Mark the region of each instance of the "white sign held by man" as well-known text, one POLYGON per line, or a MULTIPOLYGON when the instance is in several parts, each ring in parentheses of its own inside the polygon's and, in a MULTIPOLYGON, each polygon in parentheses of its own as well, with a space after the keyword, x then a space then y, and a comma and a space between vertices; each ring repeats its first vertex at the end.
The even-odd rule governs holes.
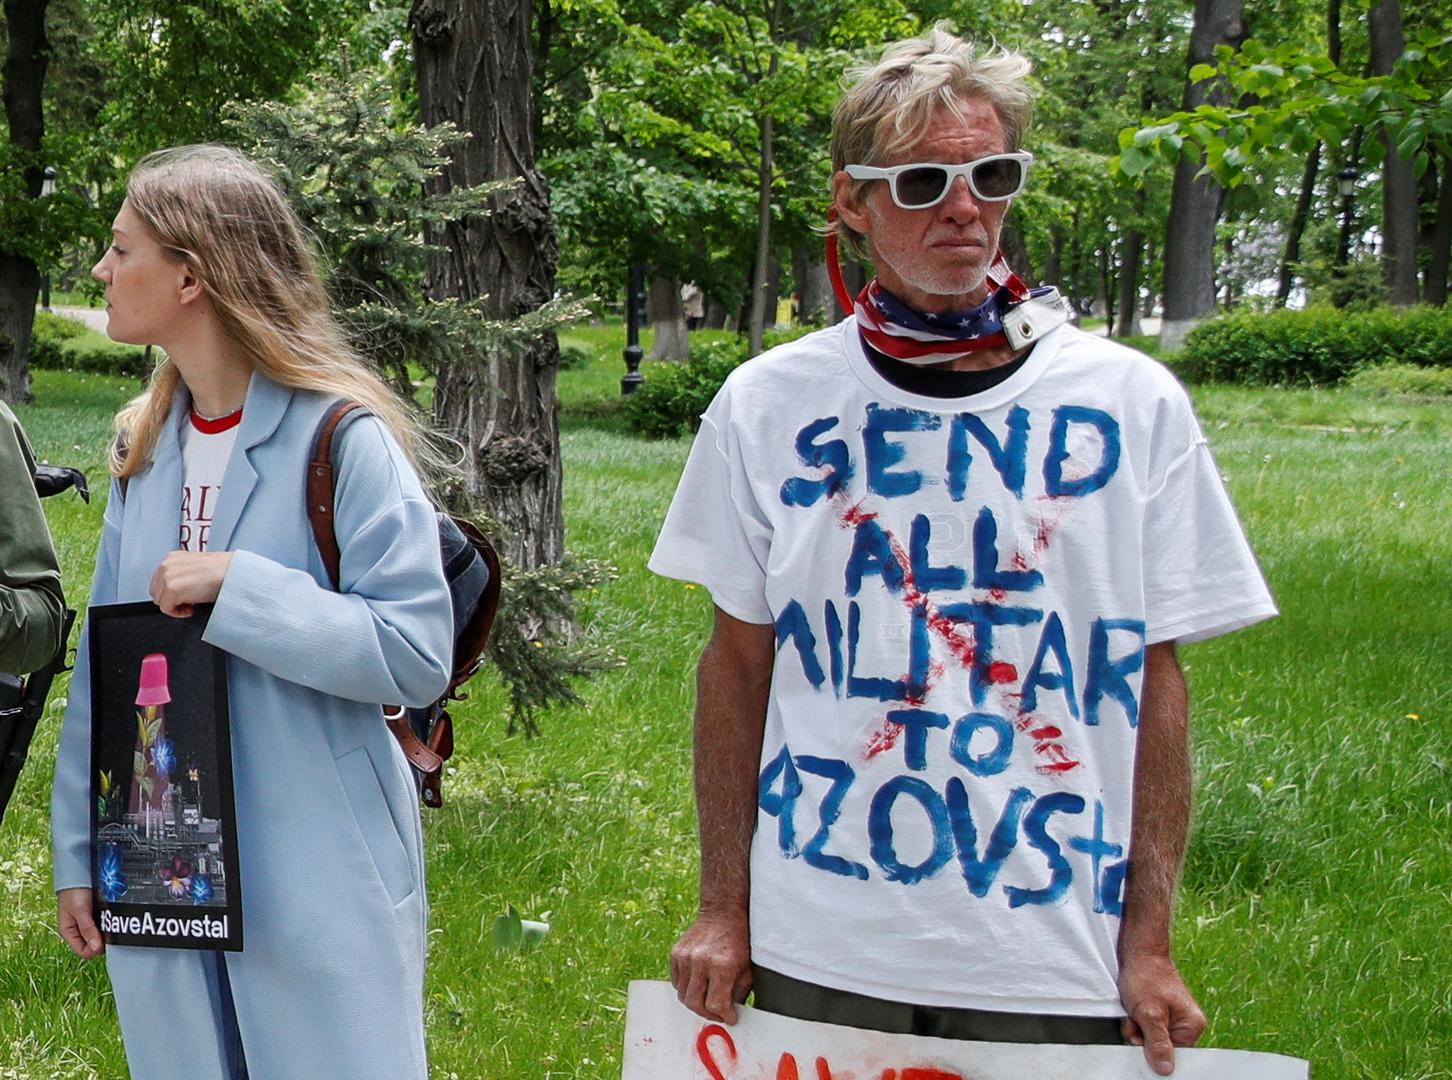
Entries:
MULTIPOLYGON (((634 981, 630 984, 622 1080, 1025 1080, 1149 1080, 1155 1076, 1138 1047, 983 1043, 881 1033, 799 1020, 740 1007, 738 1023, 728 1026, 699 1017, 678 1003, 674 989, 666 982, 634 981)), ((1174 1080, 1310 1080, 1307 1062, 1275 1054, 1213 1049, 1177 1049, 1174 1080)))

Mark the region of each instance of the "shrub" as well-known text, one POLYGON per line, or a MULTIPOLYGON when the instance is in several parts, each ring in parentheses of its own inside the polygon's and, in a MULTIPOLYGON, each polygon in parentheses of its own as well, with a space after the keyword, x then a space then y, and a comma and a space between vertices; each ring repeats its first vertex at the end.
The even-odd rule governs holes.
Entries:
POLYGON ((1399 363, 1391 363, 1357 370, 1346 382, 1352 387, 1383 396, 1426 397, 1452 397, 1452 367, 1433 367, 1399 363))
POLYGON ((1384 307, 1360 312, 1327 307, 1314 307, 1299 311, 1279 311, 1266 314, 1235 314, 1207 321, 1194 329, 1172 364, 1180 375, 1191 382, 1223 381, 1259 385, 1324 385, 1340 382, 1362 368, 1392 363, 1431 367, 1452 367, 1452 310, 1426 307, 1403 309, 1384 307))
POLYGON ((40 369, 76 370, 143 378, 151 371, 143 348, 114 342, 74 320, 39 311, 35 320, 30 352, 30 366, 40 369))
POLYGON ((595 351, 586 345, 575 341, 561 341, 559 348, 559 358, 558 365, 561 370, 574 370, 586 367, 595 359, 595 351))
MULTIPOLYGON (((748 339, 743 335, 706 338, 692 338, 691 359, 685 363, 652 365, 644 385, 624 402, 626 424, 632 430, 652 437, 670 437, 692 433, 699 427, 699 418, 731 372, 748 358, 748 339)), ((768 329, 763 336, 763 352, 819 329, 811 325, 768 329)))
POLYGON ((33 328, 33 336, 57 340, 78 338, 86 335, 89 331, 86 325, 74 319, 58 315, 48 311, 40 310, 35 313, 33 328))
POLYGON ((746 338, 729 338, 722 340, 693 343, 691 361, 677 364, 652 364, 645 383, 625 401, 624 412, 627 425, 631 430, 653 437, 671 437, 692 432, 699 426, 699 418, 729 374, 747 358, 746 338))

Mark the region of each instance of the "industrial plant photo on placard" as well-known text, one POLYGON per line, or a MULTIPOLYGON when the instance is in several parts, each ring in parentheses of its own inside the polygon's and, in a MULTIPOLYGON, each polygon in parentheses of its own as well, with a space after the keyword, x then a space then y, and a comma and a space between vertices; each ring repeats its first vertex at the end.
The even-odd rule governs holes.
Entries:
POLYGON ((92 851, 99 926, 110 944, 238 950, 242 947, 241 884, 237 873, 235 812, 228 719, 225 656, 201 640, 210 607, 182 620, 165 615, 151 602, 92 607, 89 613, 92 722, 92 851))

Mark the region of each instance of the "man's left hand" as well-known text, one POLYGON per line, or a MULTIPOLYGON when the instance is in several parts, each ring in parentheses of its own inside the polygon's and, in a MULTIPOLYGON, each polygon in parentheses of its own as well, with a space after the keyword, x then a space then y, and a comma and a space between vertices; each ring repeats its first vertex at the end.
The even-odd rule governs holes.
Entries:
POLYGON ((232 559, 232 552, 195 552, 173 551, 162 560, 151 579, 149 594, 165 614, 179 618, 190 617, 196 605, 215 602, 232 559))
POLYGON ((1174 1047, 1189 1047, 1196 1043, 1206 1027, 1206 1018, 1169 957, 1161 954, 1121 957, 1119 981, 1121 999, 1127 1013, 1122 1025, 1123 1034, 1132 1044, 1142 1046, 1148 1063, 1158 1075, 1169 1076, 1174 1070, 1174 1047))

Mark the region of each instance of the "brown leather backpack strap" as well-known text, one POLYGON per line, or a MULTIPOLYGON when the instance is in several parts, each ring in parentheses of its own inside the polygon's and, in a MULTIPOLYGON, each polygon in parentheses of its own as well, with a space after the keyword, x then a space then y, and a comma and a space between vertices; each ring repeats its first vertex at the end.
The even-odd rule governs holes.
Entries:
POLYGON ((308 467, 306 486, 307 510, 316 545, 334 589, 338 589, 340 580, 340 551, 334 527, 334 468, 330 457, 335 430, 346 415, 364 408, 359 402, 339 401, 331 406, 319 423, 314 439, 308 467))
POLYGON ((383 706, 383 714, 388 727, 395 738, 409 763, 424 774, 440 773, 445 759, 423 743, 411 727, 407 710, 400 706, 383 706))
MULTIPOLYGON (((314 439, 308 467, 306 486, 307 510, 316 545, 334 589, 338 589, 340 580, 340 551, 334 526, 335 472, 331 457, 334 435, 344 419, 357 410, 368 411, 359 402, 339 401, 331 406, 320 421, 314 439)), ((412 729, 406 710, 400 706, 383 706, 383 712, 387 725, 410 764, 423 773, 436 775, 441 771, 444 759, 421 741, 412 729)))
POLYGON ((452 756, 454 747, 451 716, 446 708, 442 708, 429 736, 428 747, 439 757, 439 768, 424 771, 421 780, 421 800, 425 805, 439 809, 443 804, 441 787, 443 762, 452 756))

